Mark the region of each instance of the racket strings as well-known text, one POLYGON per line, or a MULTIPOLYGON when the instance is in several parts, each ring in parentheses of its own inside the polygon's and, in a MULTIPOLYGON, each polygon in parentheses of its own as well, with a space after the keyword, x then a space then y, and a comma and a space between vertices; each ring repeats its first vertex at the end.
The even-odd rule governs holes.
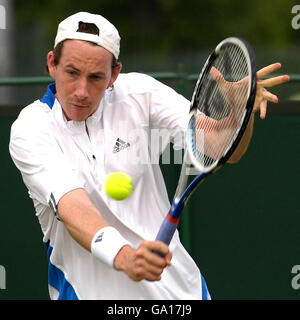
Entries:
POLYGON ((196 119, 194 131, 194 155, 202 167, 208 167, 212 165, 225 155, 232 144, 242 124, 245 112, 245 107, 248 96, 248 91, 249 73, 247 61, 241 48, 235 44, 231 44, 222 49, 220 53, 211 66, 203 80, 201 89, 198 93, 198 115, 196 119))

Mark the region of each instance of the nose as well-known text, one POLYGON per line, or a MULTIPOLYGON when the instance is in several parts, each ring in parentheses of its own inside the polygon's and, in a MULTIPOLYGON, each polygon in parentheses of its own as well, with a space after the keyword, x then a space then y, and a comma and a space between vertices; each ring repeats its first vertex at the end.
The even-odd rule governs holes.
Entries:
POLYGON ((77 83, 76 91, 75 92, 75 96, 79 101, 83 101, 87 99, 88 97, 88 84, 86 79, 80 79, 77 83))

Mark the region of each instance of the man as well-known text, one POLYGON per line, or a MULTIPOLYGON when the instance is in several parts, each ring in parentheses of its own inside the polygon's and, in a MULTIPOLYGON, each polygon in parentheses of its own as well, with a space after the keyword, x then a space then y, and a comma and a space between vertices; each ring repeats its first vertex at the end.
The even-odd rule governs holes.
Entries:
MULTIPOLYGON (((44 236, 43 240, 47 247, 49 259, 49 291, 51 299, 206 299, 210 298, 204 279, 195 263, 182 246, 177 232, 169 246, 153 240, 169 207, 169 202, 163 178, 157 163, 131 161, 132 155, 149 150, 151 144, 147 134, 141 138, 131 133, 137 130, 148 133, 153 129, 167 129, 176 147, 182 146, 181 137, 185 130, 188 120, 189 102, 173 90, 148 76, 136 73, 120 74, 122 65, 118 61, 120 37, 116 28, 101 16, 80 12, 59 23, 54 50, 48 53, 47 64, 50 75, 55 79, 55 84, 50 85, 44 97, 23 109, 11 130, 10 153, 30 193, 44 236), (133 178, 134 192, 128 199, 120 202, 110 199, 103 190, 103 182, 107 174, 115 171, 127 172, 133 178), (140 138, 146 147, 141 151, 140 138), (160 256, 153 252, 161 252, 160 256)), ((264 86, 273 86, 289 80, 287 76, 258 81, 257 96, 254 111, 260 110, 261 118, 265 117, 267 100, 277 102, 277 97, 265 90, 264 86)), ((229 161, 237 162, 246 150, 251 138, 254 119, 253 115, 241 144, 229 161)), ((280 68, 280 64, 275 64, 258 71, 259 79, 280 68)))

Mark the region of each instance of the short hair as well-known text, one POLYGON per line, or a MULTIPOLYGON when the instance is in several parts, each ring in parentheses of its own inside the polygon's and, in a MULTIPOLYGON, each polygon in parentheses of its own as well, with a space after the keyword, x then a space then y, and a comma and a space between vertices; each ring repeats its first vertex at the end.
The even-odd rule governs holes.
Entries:
MULTIPOLYGON (((90 33, 91 34, 99 35, 99 28, 93 23, 87 23, 80 21, 79 24, 78 28, 76 32, 90 33)), ((56 65, 58 65, 62 54, 63 46, 65 40, 60 42, 59 42, 52 51, 53 51, 54 63, 56 65)), ((113 68, 117 67, 120 63, 112 54, 112 68, 113 68)), ((46 70, 49 75, 49 69, 47 63, 46 65, 46 70)), ((92 42, 87 41, 85 41, 93 45, 98 45, 92 42)))

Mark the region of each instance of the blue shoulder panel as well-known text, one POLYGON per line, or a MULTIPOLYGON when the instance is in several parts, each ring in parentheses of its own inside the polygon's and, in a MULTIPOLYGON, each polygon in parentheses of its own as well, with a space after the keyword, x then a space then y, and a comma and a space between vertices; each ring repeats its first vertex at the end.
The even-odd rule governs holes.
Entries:
POLYGON ((55 83, 52 83, 48 85, 48 88, 44 96, 40 101, 47 104, 50 108, 51 110, 53 106, 55 101, 56 88, 55 83))

